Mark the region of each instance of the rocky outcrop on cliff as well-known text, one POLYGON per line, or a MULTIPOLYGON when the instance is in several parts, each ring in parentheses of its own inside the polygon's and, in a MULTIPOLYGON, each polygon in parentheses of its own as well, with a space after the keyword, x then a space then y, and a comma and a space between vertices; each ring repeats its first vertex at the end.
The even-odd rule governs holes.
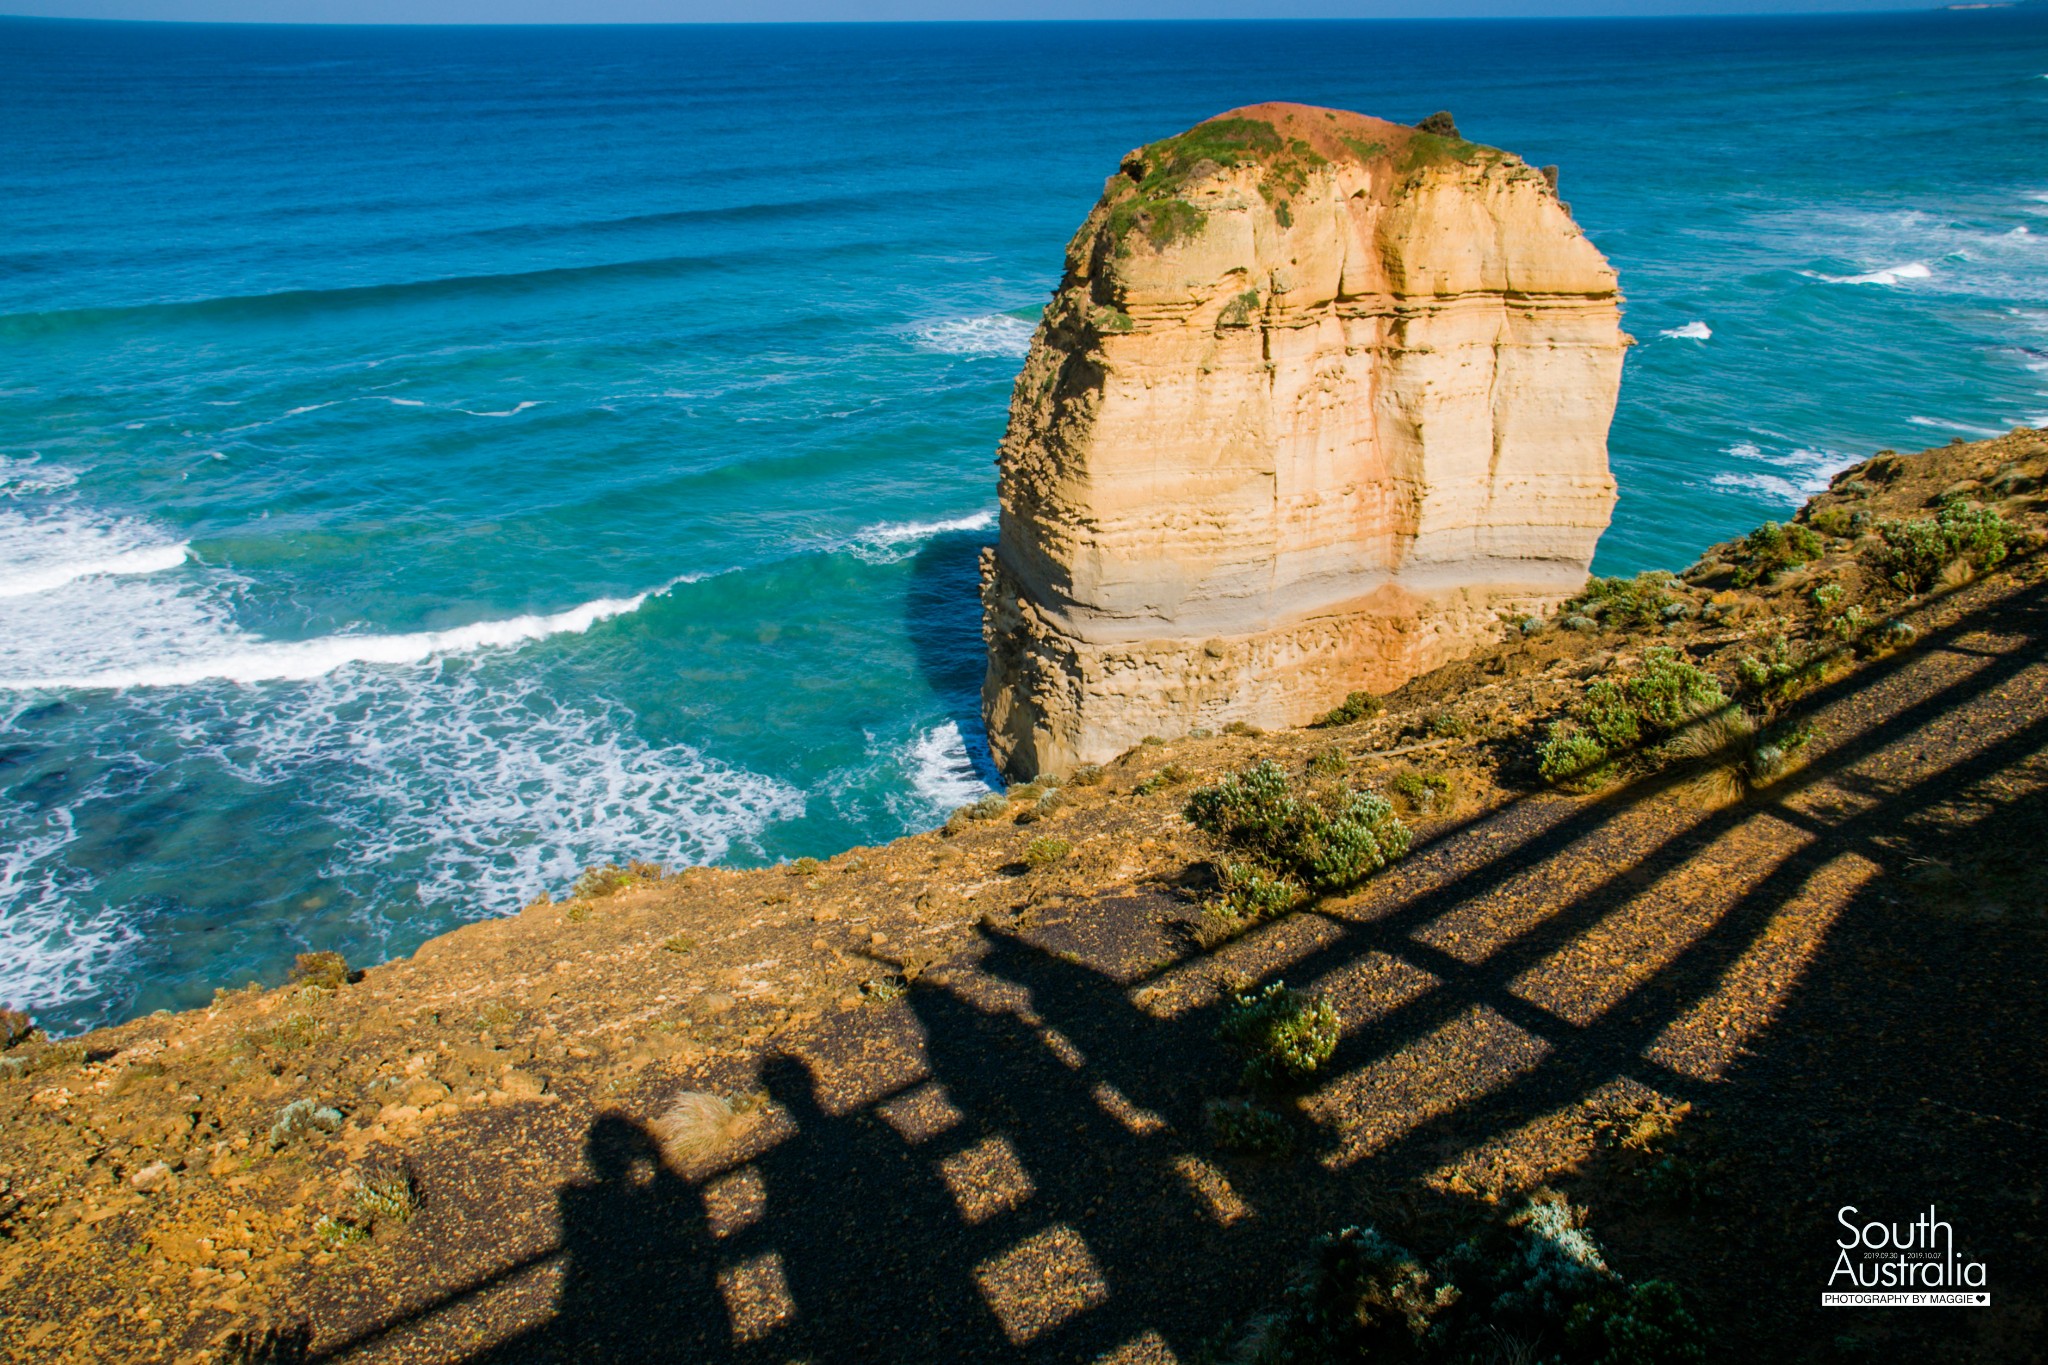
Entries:
POLYGON ((1354 689, 1384 690, 1494 637, 1501 614, 1535 611, 1578 590, 1615 499, 1605 451, 1625 346, 1615 274, 1558 200, 1553 177, 1491 147, 1340 111, 1273 103, 1236 110, 1129 154, 1068 248, 1064 274, 1017 381, 1001 456, 1001 535, 984 562, 987 727, 998 762, 1020 778, 1110 758, 1143 737, 1241 721, 1267 728, 1301 723, 1354 689))

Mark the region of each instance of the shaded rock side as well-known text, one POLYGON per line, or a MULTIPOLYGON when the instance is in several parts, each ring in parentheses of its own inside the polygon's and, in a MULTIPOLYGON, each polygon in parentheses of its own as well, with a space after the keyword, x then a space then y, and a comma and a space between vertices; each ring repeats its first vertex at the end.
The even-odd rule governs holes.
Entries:
POLYGON ((1577 227, 1546 174, 1499 150, 1341 111, 1270 103, 1230 112, 1128 155, 1068 248, 1063 281, 1041 320, 1015 388, 1000 454, 1000 540, 983 560, 984 632, 990 655, 982 705, 995 758, 1018 778, 1104 760, 1148 736, 1241 721, 1269 728, 1303 723, 1356 687, 1383 691, 1495 637, 1501 614, 1537 611, 1579 589, 1615 499, 1605 451, 1625 347, 1615 272, 1577 227))

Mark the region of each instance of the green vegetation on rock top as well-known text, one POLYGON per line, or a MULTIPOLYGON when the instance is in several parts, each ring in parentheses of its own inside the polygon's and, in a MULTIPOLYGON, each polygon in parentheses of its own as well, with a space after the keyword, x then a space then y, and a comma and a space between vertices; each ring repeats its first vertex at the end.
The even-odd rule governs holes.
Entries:
POLYGON ((1305 140, 1285 140, 1270 122, 1245 116, 1214 119, 1178 135, 1145 146, 1124 164, 1134 188, 1111 209, 1109 231, 1120 253, 1127 250, 1130 233, 1141 230, 1156 249, 1197 233, 1207 218, 1201 209, 1180 197, 1187 185, 1206 169, 1265 164, 1271 173, 1260 189, 1270 203, 1286 204, 1285 196, 1301 190, 1311 169, 1327 162, 1305 140))

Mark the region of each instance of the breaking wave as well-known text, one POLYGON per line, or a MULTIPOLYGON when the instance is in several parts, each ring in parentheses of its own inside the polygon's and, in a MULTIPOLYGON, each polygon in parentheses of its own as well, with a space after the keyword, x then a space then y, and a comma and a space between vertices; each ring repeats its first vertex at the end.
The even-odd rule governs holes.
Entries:
POLYGON ((1835 284, 1896 286, 1904 281, 1930 279, 1934 272, 1923 262, 1916 261, 1855 275, 1834 275, 1812 271, 1802 272, 1812 278, 1835 284))
MULTIPOLYGON (((399 665, 492 648, 506 648, 560 634, 584 632, 601 622, 635 611, 646 601, 686 580, 677 579, 656 589, 629 597, 597 599, 553 614, 527 614, 447 629, 396 634, 334 635, 299 641, 273 641, 251 636, 225 619, 225 614, 186 594, 131 599, 127 606, 147 608, 174 622, 181 613, 215 638, 170 640, 173 648, 155 657, 118 659, 75 671, 23 673, 11 647, 0 647, 0 690, 117 689, 188 686, 213 679, 247 683, 312 679, 353 664, 399 665)), ((60 651, 68 643, 81 655, 107 643, 92 636, 56 640, 60 651)), ((112 642, 116 654, 135 654, 132 637, 112 642)), ((47 639, 37 650, 51 653, 47 639)))
POLYGON ((917 546, 939 535, 987 530, 996 524, 996 512, 988 510, 961 517, 923 522, 882 523, 864 528, 832 546, 836 550, 843 550, 869 563, 888 563, 900 560, 915 552, 917 546))
POLYGON ((1710 481, 1712 486, 1761 494, 1768 499, 1795 506, 1816 493, 1825 491, 1833 475, 1855 463, 1857 458, 1837 451, 1797 447, 1781 452, 1768 451, 1755 442, 1745 440, 1725 449, 1724 453, 1743 461, 1768 467, 1763 469, 1735 469, 1714 474, 1710 481))
POLYGON ((969 318, 951 319, 930 323, 915 329, 915 335, 926 349, 946 354, 969 356, 1021 358, 1027 353, 1035 327, 1034 323, 1006 314, 996 313, 969 318))

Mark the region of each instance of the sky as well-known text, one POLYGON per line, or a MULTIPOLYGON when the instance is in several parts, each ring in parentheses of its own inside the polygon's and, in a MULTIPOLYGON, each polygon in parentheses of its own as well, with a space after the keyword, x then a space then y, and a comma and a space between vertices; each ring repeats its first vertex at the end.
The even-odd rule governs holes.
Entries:
POLYGON ((1921 10, 1939 7, 1931 0, 0 0, 0 14, 66 18, 229 22, 368 23, 514 23, 996 20, 1015 19, 1417 18, 1778 13, 1866 10, 1921 10))

